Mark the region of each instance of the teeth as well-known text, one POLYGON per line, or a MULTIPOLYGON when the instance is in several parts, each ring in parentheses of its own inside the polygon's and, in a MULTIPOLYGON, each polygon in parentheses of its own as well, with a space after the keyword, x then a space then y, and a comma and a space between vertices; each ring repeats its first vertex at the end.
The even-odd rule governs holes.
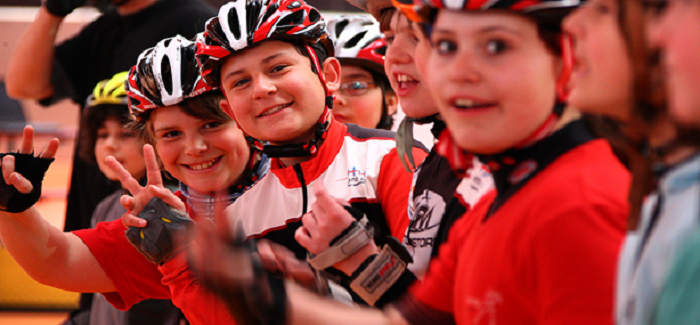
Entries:
POLYGON ((277 112, 284 108, 285 108, 291 105, 292 104, 283 104, 285 105, 280 105, 260 115, 260 116, 264 116, 272 114, 277 112))
POLYGON ((474 105, 474 104, 473 100, 469 99, 458 99, 455 101, 455 105, 459 107, 470 107, 474 105))
POLYGON ((397 78, 399 82, 403 82, 414 81, 414 79, 407 75, 400 74, 402 75, 398 75, 397 78))
POLYGON ((204 163, 195 165, 190 165, 190 168, 194 170, 200 170, 208 168, 212 166, 216 162, 218 158, 204 163))

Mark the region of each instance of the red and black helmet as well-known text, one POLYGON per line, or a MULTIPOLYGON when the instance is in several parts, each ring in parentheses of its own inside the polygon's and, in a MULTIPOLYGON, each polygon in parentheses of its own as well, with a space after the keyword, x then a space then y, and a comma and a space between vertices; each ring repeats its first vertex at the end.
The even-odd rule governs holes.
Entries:
POLYGON ((333 46, 326 32, 326 25, 318 10, 301 0, 235 0, 225 4, 220 8, 218 16, 211 18, 206 24, 205 33, 197 39, 198 44, 197 58, 203 78, 209 84, 218 86, 219 78, 218 74, 223 58, 259 42, 272 39, 292 41, 310 45, 320 45, 326 52, 327 56, 334 56, 333 46))
MULTIPOLYGON (((204 81, 213 86, 218 87, 220 82, 220 70, 224 59, 229 56, 266 40, 280 40, 302 45, 308 55, 326 93, 325 107, 316 125, 314 132, 314 139, 304 144, 270 145, 251 137, 243 130, 251 141, 253 145, 271 157, 298 157, 315 155, 326 136, 330 125, 330 109, 333 104, 333 97, 326 84, 322 71, 318 51, 329 57, 334 55, 333 45, 326 31, 326 24, 318 10, 302 0, 234 0, 222 6, 217 16, 207 21, 204 33, 197 37, 197 49, 196 58, 204 81)), ((232 112, 228 112, 232 117, 232 112)))
POLYGON ((395 7, 400 10, 412 21, 426 23, 430 24, 435 17, 435 10, 444 9, 459 11, 482 11, 496 9, 507 10, 524 14, 530 16, 540 22, 555 24, 559 24, 561 21, 569 12, 582 4, 583 0, 470 0, 391 0, 395 7))
POLYGON ((133 116, 140 119, 147 110, 159 107, 175 105, 187 98, 193 97, 214 89, 201 79, 195 59, 196 46, 195 42, 186 39, 180 35, 160 41, 155 47, 146 50, 140 54, 136 65, 130 69, 126 82, 126 89, 129 99, 129 108, 133 116))

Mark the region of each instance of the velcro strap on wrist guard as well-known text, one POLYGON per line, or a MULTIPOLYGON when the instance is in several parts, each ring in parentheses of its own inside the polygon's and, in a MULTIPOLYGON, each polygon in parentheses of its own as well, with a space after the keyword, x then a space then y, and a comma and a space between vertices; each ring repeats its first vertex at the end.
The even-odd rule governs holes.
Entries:
POLYGON ((350 288, 367 303, 372 306, 398 281, 408 264, 412 262, 412 258, 404 246, 395 240, 389 240, 378 255, 369 256, 368 260, 372 259, 370 263, 364 264, 357 270, 353 274, 350 288))
POLYGON ((15 156, 15 171, 21 175, 31 183, 33 187, 32 192, 25 194, 18 192, 15 187, 5 183, 4 179, 0 174, 0 211, 5 211, 13 213, 18 213, 23 212, 31 207, 38 201, 41 196, 43 179, 47 170, 55 158, 46 158, 36 157, 32 154, 9 153, 5 154, 0 154, 0 159, 7 155, 15 156))
POLYGON ((317 270, 323 270, 347 258, 366 245, 369 241, 373 240, 373 230, 367 228, 368 219, 365 215, 359 221, 355 221, 344 231, 345 235, 332 241, 332 246, 325 251, 317 255, 308 253, 307 261, 317 270))
POLYGON ((146 227, 141 228, 137 227, 129 227, 125 234, 130 243, 149 260, 157 264, 160 264, 167 261, 186 248, 193 239, 193 234, 192 230, 195 224, 188 214, 173 208, 159 198, 152 198, 139 214, 139 218, 145 219, 147 223, 146 227))

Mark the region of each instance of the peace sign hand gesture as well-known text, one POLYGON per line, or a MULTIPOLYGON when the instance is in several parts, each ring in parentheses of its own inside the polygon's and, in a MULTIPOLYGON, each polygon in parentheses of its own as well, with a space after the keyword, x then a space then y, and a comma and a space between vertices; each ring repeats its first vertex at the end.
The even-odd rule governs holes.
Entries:
POLYGON ((146 221, 138 217, 139 214, 152 198, 157 197, 175 209, 181 211, 187 211, 183 202, 169 190, 164 187, 154 150, 151 145, 145 145, 143 149, 147 175, 147 184, 144 188, 131 175, 114 157, 108 156, 105 160, 106 164, 118 177, 123 187, 129 191, 132 196, 126 195, 122 196, 120 200, 121 204, 129 211, 122 216, 122 221, 125 227, 146 227, 146 221))

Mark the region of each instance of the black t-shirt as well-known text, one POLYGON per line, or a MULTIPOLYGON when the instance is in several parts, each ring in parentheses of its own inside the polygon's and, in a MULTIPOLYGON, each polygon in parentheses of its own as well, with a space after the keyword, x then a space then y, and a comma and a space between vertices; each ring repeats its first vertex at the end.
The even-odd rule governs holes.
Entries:
MULTIPOLYGON (((64 42, 56 47, 53 80, 54 94, 41 103, 48 104, 64 98, 71 98, 81 106, 99 81, 110 78, 118 72, 126 71, 135 64, 140 53, 144 50, 154 46, 161 40, 178 34, 188 38, 194 37, 197 32, 203 31, 206 20, 216 14, 216 9, 199 0, 160 0, 154 4, 134 14, 122 16, 115 10, 109 11, 88 25, 76 36, 64 42)), ((95 165, 83 161, 75 155, 66 216, 65 230, 70 231, 90 227, 90 218, 97 204, 105 197, 119 188, 117 184, 106 179, 95 165)), ((80 145, 79 139, 76 147, 80 145)))
POLYGON ((55 48, 55 63, 65 74, 72 87, 74 94, 55 92, 51 99, 71 98, 81 106, 99 81, 109 78, 119 72, 126 71, 136 63, 138 56, 143 50, 155 46, 159 40, 179 34, 190 39, 198 32, 203 31, 206 20, 216 14, 215 8, 199 0, 160 0, 151 6, 133 14, 122 16, 113 8, 88 25, 75 37, 67 40, 55 48))

